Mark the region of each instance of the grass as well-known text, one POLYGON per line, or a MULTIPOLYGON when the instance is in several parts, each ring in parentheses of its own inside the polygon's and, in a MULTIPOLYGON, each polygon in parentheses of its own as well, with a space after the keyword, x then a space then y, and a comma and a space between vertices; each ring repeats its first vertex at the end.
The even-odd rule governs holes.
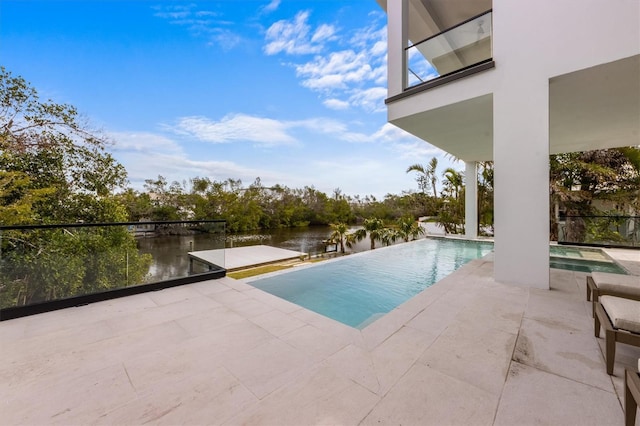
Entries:
POLYGON ((234 279, 241 279, 246 278, 277 271, 287 269, 293 267, 293 265, 267 265, 260 267, 254 268, 227 273, 227 276, 234 279))
MULTIPOLYGON (((278 271, 294 267, 294 263, 290 263, 288 264, 281 264, 267 265, 254 268, 246 269, 227 273, 227 276, 234 279, 242 279, 264 274, 278 271)), ((314 263, 321 262, 327 259, 321 258, 315 258, 302 262, 296 262, 295 264, 308 263, 314 263)))

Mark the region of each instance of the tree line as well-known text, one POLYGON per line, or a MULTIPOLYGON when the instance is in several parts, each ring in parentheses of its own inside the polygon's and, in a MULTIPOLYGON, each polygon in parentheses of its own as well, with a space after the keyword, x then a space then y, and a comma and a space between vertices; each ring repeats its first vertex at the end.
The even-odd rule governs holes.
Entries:
MULTIPOLYGON (((417 237, 416 219, 423 216, 440 223, 447 233, 464 233, 465 174, 452 168, 439 172, 436 157, 425 165, 413 164, 405 170, 415 175, 418 188, 382 197, 347 195, 338 188, 328 195, 310 186, 291 188, 282 185, 264 186, 259 177, 248 185, 237 179, 213 180, 208 177, 196 177, 180 182, 169 182, 162 176, 146 180, 142 191, 128 187, 126 169, 108 152, 112 142, 99 131, 92 129, 73 106, 43 100, 29 83, 0 66, 0 225, 13 225, 108 222, 225 219, 229 233, 312 225, 332 225, 332 237, 344 251, 344 246, 368 237, 373 248, 377 240, 385 244, 395 240, 417 237), (344 226, 363 225, 360 233, 345 233, 344 226)), ((2 232, 0 243, 0 303, 23 304, 67 296, 81 289, 106 288, 113 285, 113 276, 119 277, 117 286, 143 282, 152 259, 137 253, 135 237, 122 228, 113 227, 88 235, 80 228, 43 232, 13 230, 2 232)), ((640 208, 640 149, 635 147, 562 154, 550 156, 550 239, 557 238, 557 224, 560 214, 580 216, 601 213, 604 208, 609 215, 637 213, 640 208)), ((492 162, 483 162, 478 170, 478 221, 480 233, 493 234, 494 169, 492 162)), ((571 230, 576 235, 610 231, 584 228, 571 230)))

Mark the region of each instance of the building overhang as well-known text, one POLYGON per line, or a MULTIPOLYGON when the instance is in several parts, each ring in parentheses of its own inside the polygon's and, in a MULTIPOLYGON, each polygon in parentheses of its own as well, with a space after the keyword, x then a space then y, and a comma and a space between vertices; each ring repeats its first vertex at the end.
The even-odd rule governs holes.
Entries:
MULTIPOLYGON (((630 57, 549 78, 549 148, 551 154, 640 145, 640 54, 630 57)), ((408 97, 403 97, 389 104, 389 122, 462 160, 471 161, 485 161, 493 159, 493 97, 491 93, 464 99, 459 96, 462 91, 454 87, 462 82, 451 82, 451 87, 439 87, 433 91, 427 90, 408 97), (433 100, 446 99, 449 91, 456 94, 459 100, 454 103, 437 105, 433 100), (416 105, 425 105, 421 111, 416 105), (403 107, 402 103, 407 103, 407 108, 403 107)))

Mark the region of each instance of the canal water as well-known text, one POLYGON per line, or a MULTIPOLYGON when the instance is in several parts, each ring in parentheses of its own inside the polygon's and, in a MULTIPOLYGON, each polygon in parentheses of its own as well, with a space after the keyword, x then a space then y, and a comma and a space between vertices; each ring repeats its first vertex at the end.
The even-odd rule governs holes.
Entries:
MULTIPOLYGON (((152 255, 153 261, 145 282, 153 282, 186 276, 189 272, 189 261, 188 252, 220 248, 220 241, 210 234, 197 234, 193 235, 185 235, 146 237, 138 238, 138 246, 140 253, 147 253, 152 255)), ((252 233, 230 234, 225 237, 225 248, 258 245, 267 245, 285 249, 307 253, 313 256, 326 252, 323 240, 328 239, 332 231, 329 226, 313 226, 309 227, 278 229, 252 233)), ((350 249, 346 248, 347 252, 358 252, 368 250, 371 242, 366 238, 350 249)), ((377 247, 382 243, 376 242, 377 247)))

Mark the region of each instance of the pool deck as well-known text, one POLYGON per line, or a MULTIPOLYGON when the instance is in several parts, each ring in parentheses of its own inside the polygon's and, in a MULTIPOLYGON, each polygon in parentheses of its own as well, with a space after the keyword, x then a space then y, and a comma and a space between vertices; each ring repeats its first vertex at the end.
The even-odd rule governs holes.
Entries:
POLYGON ((250 267, 275 263, 289 260, 298 259, 302 256, 307 257, 307 253, 300 252, 264 245, 256 245, 251 246, 188 252, 189 256, 208 264, 224 266, 227 271, 232 271, 250 267), (223 260, 224 265, 217 265, 223 260))
POLYGON ((590 304, 585 301, 585 273, 551 269, 551 290, 527 289, 494 282, 492 262, 487 258, 473 261, 362 330, 356 330, 230 278, 202 282, 13 320, 0 322, 0 411, 3 424, 145 424, 309 425, 313 424, 494 425, 597 425, 623 425, 622 394, 623 367, 637 365, 640 348, 618 344, 614 376, 607 376, 603 356, 603 339, 594 338, 590 304))

